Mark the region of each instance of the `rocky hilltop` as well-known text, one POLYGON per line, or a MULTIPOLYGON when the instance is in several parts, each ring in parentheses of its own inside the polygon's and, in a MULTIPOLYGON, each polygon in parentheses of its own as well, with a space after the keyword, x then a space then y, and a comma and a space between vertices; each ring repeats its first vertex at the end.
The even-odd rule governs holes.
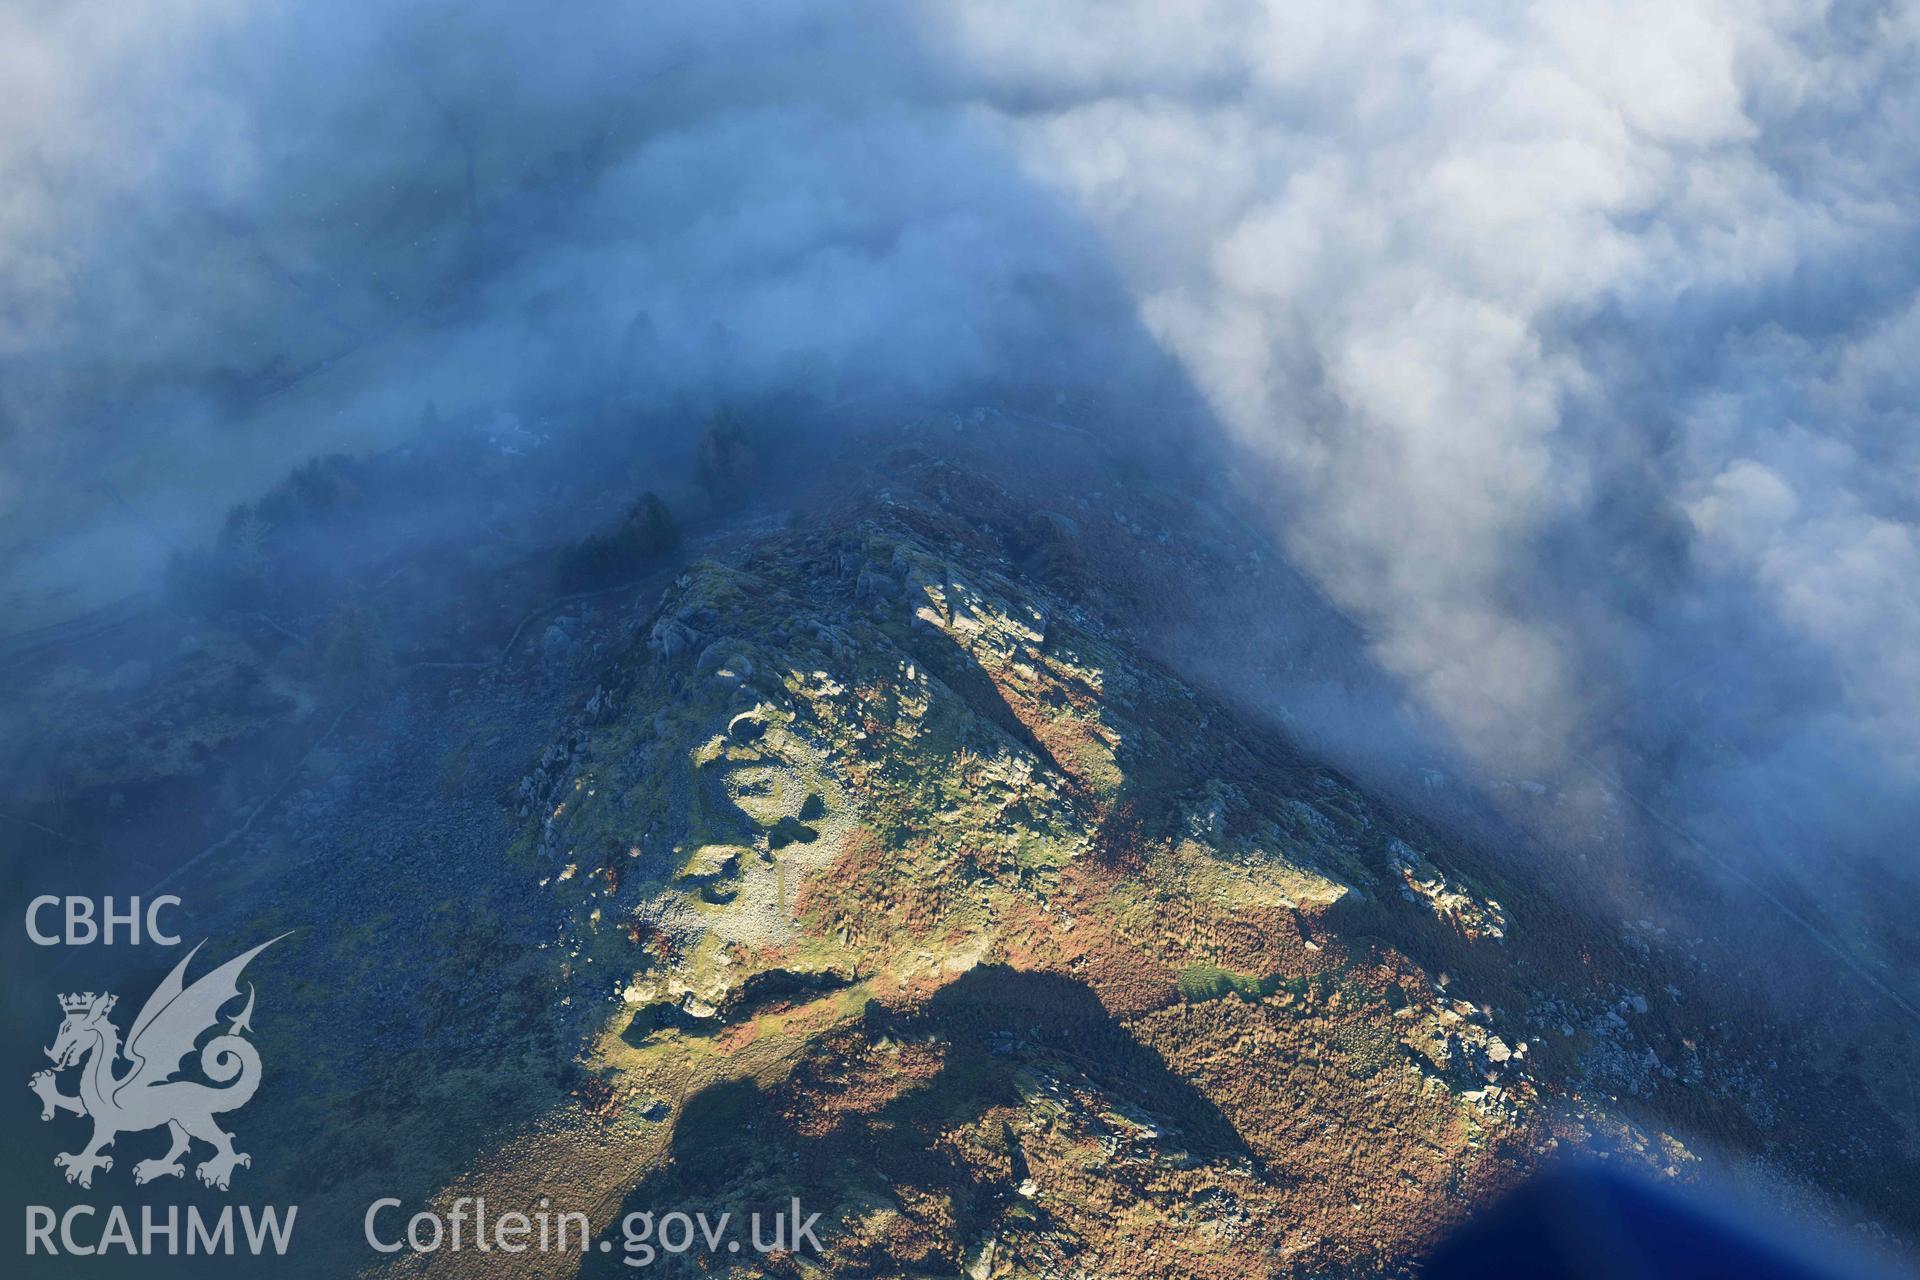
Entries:
MULTIPOLYGON (((240 620, 143 682, 142 699, 169 706, 168 729, 130 755, 144 780, 176 756, 205 756, 242 710, 291 743, 229 833, 178 875, 212 932, 300 929, 278 964, 282 1006, 262 1000, 262 1053, 277 1069, 251 1123, 283 1137, 259 1184, 300 1198, 312 1232, 340 1243, 310 1262, 316 1275, 368 1268, 359 1216, 375 1194, 431 1205, 480 1194, 499 1212, 551 1200, 612 1234, 625 1208, 804 1206, 820 1213, 821 1254, 714 1258, 740 1275, 1213 1276, 1407 1273, 1447 1227, 1558 1151, 1578 1150, 1681 1179, 1733 1167, 1901 1222, 1912 1147, 1872 1036, 1845 1053, 1815 1048, 1828 1024, 1783 1022, 1742 1001, 1693 947, 1538 861, 1490 847, 1318 759, 1218 679, 1284 615, 1288 665, 1311 678, 1340 680, 1355 638, 1215 503, 1139 478, 1089 486, 1082 439, 1035 447, 1032 428, 976 419, 879 434, 781 508, 736 520, 636 586, 572 597, 527 615, 497 652, 394 661, 377 689, 344 699, 306 678, 301 649, 240 620), (251 702, 196 697, 222 647, 246 650, 251 702)), ((552 1258, 466 1251, 381 1259, 373 1274, 552 1275, 552 1258)), ((76 749, 90 797, 116 785, 111 753, 76 749)), ((619 1252, 585 1258, 586 1272, 620 1273, 619 1252)))
POLYGON ((965 1267, 971 1274, 1244 1274, 1247 1257, 1317 1266, 1405 1257, 1454 1211, 1522 1163, 1537 1092, 1527 1075, 1527 1030, 1446 985, 1373 930, 1448 931, 1462 947, 1500 949, 1509 923, 1499 901, 1451 865, 1431 835, 1136 654, 1076 603, 1019 578, 990 520, 885 497, 783 538, 734 567, 702 562, 677 579, 542 767, 525 779, 528 855, 553 863, 552 888, 573 910, 570 960, 618 990, 619 1002, 592 1054, 591 1102, 616 1126, 670 1114, 669 1156, 631 1195, 635 1203, 803 1203, 832 1212, 828 1270, 965 1267), (767 1067, 735 1075, 726 1065, 751 1045, 767 1067))
POLYGON ((1137 544, 1130 572, 1083 530, 1104 514, 1087 500, 1048 509, 990 475, 908 445, 882 458, 883 483, 828 500, 730 560, 691 563, 650 610, 626 620, 574 715, 512 789, 520 857, 565 913, 564 980, 602 1010, 564 1123, 497 1153, 453 1190, 532 1198, 559 1169, 597 1168, 580 1186, 610 1223, 622 1207, 807 1204, 830 1222, 824 1257, 764 1266, 768 1274, 1234 1275, 1403 1271, 1459 1216, 1557 1151, 1573 1148, 1692 1178, 1695 1131, 1716 1142, 1777 1128, 1775 1110, 1811 1104, 1755 1070, 1749 1027, 1689 1027, 1674 957, 1453 840, 1294 747, 1272 726, 1184 679, 1145 645, 1158 556, 1195 581, 1191 535, 1118 500, 1108 536, 1137 544))

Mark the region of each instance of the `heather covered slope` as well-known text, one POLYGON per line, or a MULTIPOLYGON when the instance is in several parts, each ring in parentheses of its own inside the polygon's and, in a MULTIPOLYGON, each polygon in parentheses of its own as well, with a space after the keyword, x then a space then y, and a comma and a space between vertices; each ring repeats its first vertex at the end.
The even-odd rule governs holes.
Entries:
MULTIPOLYGON (((1145 655, 1112 557, 1089 558, 1074 515, 1035 510, 991 479, 909 447, 881 460, 884 487, 841 491, 731 563, 694 563, 640 619, 514 799, 524 823, 516 851, 569 918, 564 979, 606 1011, 566 1121, 491 1157, 449 1189, 531 1199, 558 1166, 610 1224, 621 1206, 805 1204, 827 1212, 829 1274, 1195 1274, 1400 1270, 1462 1213, 1560 1148, 1612 1153, 1669 1176, 1694 1176, 1696 1141, 1765 1150, 1791 1124, 1786 1166, 1870 1129, 1877 1109, 1854 1085, 1784 1079, 1756 1058, 1774 1028, 1690 1019, 1712 987, 1680 957, 1456 844, 1145 655)), ((1870 1174, 1832 1180, 1841 1193, 1871 1192, 1870 1174)))
MULTIPOLYGON (((402 573, 362 601, 371 612, 453 610, 356 686, 324 671, 309 648, 246 616, 198 619, 196 648, 156 667, 125 709, 100 700, 38 754, 64 798, 20 813, 114 851, 130 891, 157 877, 130 857, 211 850, 175 880, 201 933, 234 942, 297 930, 261 967, 260 1045, 272 1072, 246 1119, 257 1157, 249 1194, 299 1203, 309 1246, 291 1274, 534 1275, 578 1261, 492 1252, 375 1259, 359 1236, 375 1196, 427 1206, 478 1193, 499 1213, 550 1201, 613 1231, 623 1209, 802 1203, 823 1214, 820 1259, 719 1258, 742 1274, 1211 1275, 1405 1273, 1449 1225, 1559 1150, 1601 1152, 1673 1178, 1730 1170, 1842 1228, 1866 1217, 1913 1230, 1913 1158, 1901 1030, 1816 952, 1799 961, 1824 1001, 1776 1001, 1674 915, 1626 909, 1610 847, 1533 847, 1431 772, 1345 773, 1243 694, 1283 665, 1301 687, 1362 686, 1361 639, 1180 467, 1126 469, 1081 433, 974 414, 872 433, 780 497, 710 523, 635 584, 559 601, 514 551, 476 543, 462 593, 421 600, 402 573)), ((39 1197, 52 1170, 10 1174, 39 1197)), ((45 1036, 32 1008, 17 1039, 45 1036)))
POLYGON ((835 1212, 834 1257, 858 1268, 1069 1256, 1158 1246, 1234 1268, 1233 1234, 1278 1259, 1402 1256, 1469 1191, 1512 1169, 1534 1095, 1519 1042, 1386 944, 1345 942, 1340 911, 1404 916, 1478 947, 1502 947, 1503 908, 1437 859, 1430 836, 1126 651, 1075 604, 1014 580, 979 535, 950 542, 947 516, 884 499, 772 539, 736 566, 701 562, 681 577, 513 797, 525 822, 517 856, 571 915, 563 981, 610 1012, 589 1062, 569 1165, 586 1157, 594 1127, 660 1133, 666 1149, 603 1171, 602 1193, 667 1178, 678 1196, 733 1202, 793 1194, 835 1212))

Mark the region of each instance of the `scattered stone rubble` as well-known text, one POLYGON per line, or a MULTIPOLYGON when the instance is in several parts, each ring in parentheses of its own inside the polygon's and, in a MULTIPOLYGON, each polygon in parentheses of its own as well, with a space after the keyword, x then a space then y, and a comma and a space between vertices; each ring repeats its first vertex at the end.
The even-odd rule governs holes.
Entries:
POLYGON ((1497 901, 1477 898, 1451 883, 1445 873, 1419 851, 1398 838, 1389 841, 1389 865, 1402 881, 1401 896, 1409 902, 1425 902, 1437 916, 1450 920, 1470 939, 1485 938, 1504 942, 1508 925, 1506 913, 1497 901))

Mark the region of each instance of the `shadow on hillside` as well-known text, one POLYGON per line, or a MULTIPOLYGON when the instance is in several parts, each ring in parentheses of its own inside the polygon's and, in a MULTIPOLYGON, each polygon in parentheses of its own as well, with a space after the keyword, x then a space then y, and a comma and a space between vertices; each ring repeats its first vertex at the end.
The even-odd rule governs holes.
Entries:
MULTIPOLYGON (((955 1264, 962 1246, 1016 1203, 1046 1223, 1043 1205, 1020 1199, 1015 1188, 1028 1171, 1016 1137, 1007 1125, 1005 1172, 985 1173, 959 1158, 960 1145, 942 1138, 999 1108, 1023 1106, 1017 1072, 1053 1076, 1067 1097, 1086 1089, 1151 1118, 1167 1138, 1202 1160, 1254 1160, 1244 1141, 1221 1111, 1116 1022, 1086 984, 1061 976, 983 964, 953 982, 916 1009, 896 1012, 871 1003, 860 1031, 867 1041, 928 1042, 944 1047, 945 1059, 935 1075, 870 1112, 847 1111, 831 1118, 805 1113, 787 1085, 766 1089, 748 1078, 708 1086, 686 1100, 676 1121, 669 1164, 630 1191, 621 1214, 680 1210, 770 1215, 798 1199, 807 1212, 822 1212, 820 1237, 831 1249, 834 1224, 880 1208, 923 1212, 927 1196, 946 1200, 951 1222, 925 1224, 955 1264)), ((908 1261, 855 1250, 846 1274, 885 1274, 908 1261)), ((620 1275, 618 1223, 608 1233, 616 1252, 590 1259, 582 1275, 620 1275)))

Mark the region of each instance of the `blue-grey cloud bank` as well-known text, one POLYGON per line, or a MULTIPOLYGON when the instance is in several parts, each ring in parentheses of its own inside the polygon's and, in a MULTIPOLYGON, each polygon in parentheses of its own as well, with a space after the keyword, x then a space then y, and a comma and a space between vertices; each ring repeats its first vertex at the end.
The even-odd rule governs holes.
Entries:
POLYGON ((262 4, 177 0, 101 8, 45 1, 0 18, 0 482, 9 600, 22 618, 123 589, 301 456, 391 442, 422 406, 527 406, 558 383, 608 385, 641 400, 802 385, 830 400, 883 384, 932 399, 983 382, 1102 382, 1145 335, 1196 390, 1292 558, 1367 632, 1373 653, 1489 776, 1550 776, 1583 761, 1666 786, 1720 842, 1787 855, 1814 845, 1899 864, 1920 770, 1920 463, 1914 352, 1920 340, 1920 13, 1911 4, 1617 0, 1435 5, 1388 0, 704 5, 262 4))

